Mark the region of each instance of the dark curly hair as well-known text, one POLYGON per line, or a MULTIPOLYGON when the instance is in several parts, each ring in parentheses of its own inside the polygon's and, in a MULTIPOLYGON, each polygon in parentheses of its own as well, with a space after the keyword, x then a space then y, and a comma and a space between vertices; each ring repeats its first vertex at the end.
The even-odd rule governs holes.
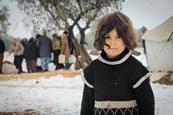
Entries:
POLYGON ((129 50, 133 50, 136 46, 137 45, 135 40, 136 40, 134 31, 132 25, 131 21, 130 20, 127 16, 120 12, 115 12, 110 14, 109 14, 103 17, 100 21, 97 26, 96 33, 95 32, 94 46, 97 50, 101 51, 102 50, 104 45, 106 45, 105 42, 105 35, 112 31, 114 29, 116 29, 117 33, 118 34, 120 38, 122 38, 123 41, 127 49, 128 48, 129 50))

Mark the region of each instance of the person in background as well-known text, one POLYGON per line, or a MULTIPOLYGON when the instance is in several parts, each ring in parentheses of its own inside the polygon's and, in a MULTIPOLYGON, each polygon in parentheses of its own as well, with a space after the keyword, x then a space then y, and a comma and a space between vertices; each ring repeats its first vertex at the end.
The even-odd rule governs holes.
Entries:
POLYGON ((33 37, 32 36, 26 44, 25 43, 24 56, 26 60, 27 69, 29 73, 34 72, 36 72, 36 68, 37 56, 37 47, 35 43, 35 41, 33 37))
POLYGON ((51 57, 52 47, 52 42, 50 38, 48 36, 47 38, 47 33, 44 29, 43 34, 37 41, 37 47, 39 51, 39 55, 41 59, 41 63, 42 71, 48 71, 48 65, 50 61, 51 57))
POLYGON ((149 78, 150 76, 149 72, 146 67, 143 66, 141 62, 140 62, 131 55, 132 51, 136 46, 135 36, 131 21, 127 16, 120 12, 114 12, 103 17, 98 24, 96 31, 94 43, 94 47, 101 52, 98 58, 92 62, 85 68, 83 73, 82 78, 85 84, 84 86, 82 102, 81 107, 81 111, 80 115, 154 115, 154 97, 149 78))
POLYGON ((66 55, 65 56, 65 69, 69 69, 70 65, 69 60, 68 62, 68 58, 70 57, 70 52, 68 42, 68 37, 67 39, 68 33, 67 31, 64 31, 61 37, 61 50, 60 54, 66 55))
POLYGON ((2 40, 0 36, 0 74, 2 74, 2 68, 4 55, 5 47, 3 40, 2 40))
POLYGON ((20 41, 21 45, 22 44, 24 48, 23 54, 20 56, 23 57, 23 59, 21 59, 21 62, 23 62, 24 56, 24 53, 27 42, 28 44, 28 39, 26 37, 21 40, 20 41))
POLYGON ((62 68, 63 68, 63 64, 61 64, 58 62, 58 58, 60 54, 61 46, 61 37, 59 36, 56 35, 58 34, 53 34, 52 37, 53 37, 52 42, 53 56, 53 61, 56 66, 55 70, 56 68, 56 70, 62 68))
MULTIPOLYGON (((42 37, 41 36, 40 34, 36 34, 35 40, 35 44, 37 44, 38 40, 42 37)), ((39 54, 39 49, 37 47, 37 57, 39 58, 40 57, 39 54)))
POLYGON ((23 55, 24 51, 24 47, 21 42, 17 41, 16 38, 13 37, 11 40, 11 49, 9 53, 10 55, 13 51, 14 53, 14 64, 18 70, 18 73, 22 73, 23 72, 22 67, 23 55))
MULTIPOLYGON (((37 60, 36 64, 37 62, 36 69, 37 73, 38 72, 42 71, 41 63, 39 54, 39 50, 37 46, 37 60)), ((35 41, 36 46, 38 41, 41 37, 41 35, 40 34, 36 34, 35 41)))

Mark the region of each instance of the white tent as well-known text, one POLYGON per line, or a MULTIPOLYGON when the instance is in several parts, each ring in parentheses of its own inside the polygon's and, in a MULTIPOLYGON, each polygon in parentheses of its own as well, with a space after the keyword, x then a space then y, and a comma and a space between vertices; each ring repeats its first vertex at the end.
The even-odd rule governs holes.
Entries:
POLYGON ((171 16, 171 17, 161 24, 155 28, 146 32, 142 37, 142 40, 143 38, 145 42, 146 54, 148 65, 149 70, 152 71, 172 71, 173 73, 173 16, 171 16))

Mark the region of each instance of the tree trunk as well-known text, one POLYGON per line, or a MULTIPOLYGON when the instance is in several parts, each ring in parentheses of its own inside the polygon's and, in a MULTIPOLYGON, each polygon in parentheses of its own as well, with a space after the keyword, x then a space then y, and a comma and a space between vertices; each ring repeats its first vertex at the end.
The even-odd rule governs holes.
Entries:
POLYGON ((81 40, 80 38, 80 44, 86 44, 85 37, 85 30, 84 30, 80 28, 77 28, 81 30, 79 30, 80 32, 80 34, 81 38, 80 36, 81 40))
POLYGON ((85 32, 86 31, 82 30, 80 31, 81 39, 83 39, 84 41, 80 44, 78 43, 74 35, 73 31, 73 27, 71 26, 70 25, 68 32, 69 30, 69 39, 71 40, 73 49, 73 54, 75 55, 76 59, 76 65, 75 69, 77 70, 81 68, 85 68, 92 60, 87 51, 85 47, 85 32))
POLYGON ((74 54, 76 58, 76 65, 75 69, 77 70, 81 68, 85 68, 92 60, 87 51, 84 44, 79 45, 76 39, 75 38, 72 40, 74 49, 74 54))

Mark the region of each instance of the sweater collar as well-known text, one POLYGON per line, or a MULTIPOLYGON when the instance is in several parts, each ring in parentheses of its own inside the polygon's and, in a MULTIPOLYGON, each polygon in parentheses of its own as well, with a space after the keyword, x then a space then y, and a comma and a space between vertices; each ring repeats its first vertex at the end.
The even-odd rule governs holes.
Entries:
POLYGON ((133 51, 130 51, 126 48, 123 52, 114 58, 108 58, 105 51, 103 49, 102 51, 98 58, 98 60, 106 64, 111 65, 117 65, 122 63, 126 61, 130 56, 132 52, 133 51))

